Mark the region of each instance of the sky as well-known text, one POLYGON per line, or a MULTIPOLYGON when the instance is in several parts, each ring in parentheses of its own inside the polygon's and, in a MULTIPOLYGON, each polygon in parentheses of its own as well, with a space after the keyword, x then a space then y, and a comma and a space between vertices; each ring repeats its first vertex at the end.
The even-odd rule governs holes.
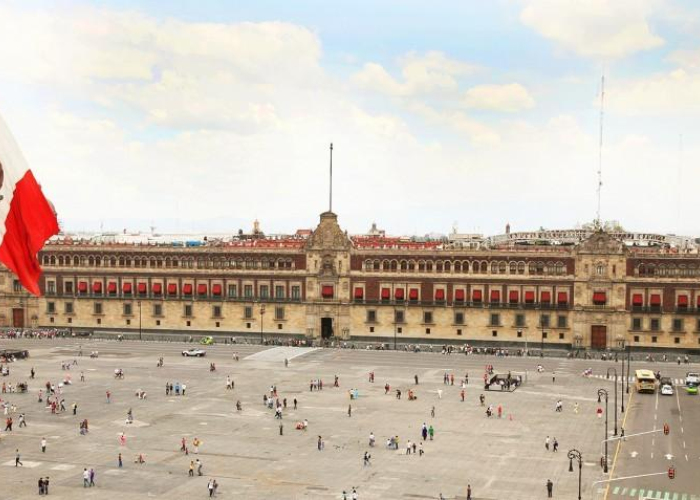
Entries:
POLYGON ((316 226, 319 214, 328 209, 329 143, 333 143, 334 210, 342 227, 354 234, 366 232, 373 222, 393 235, 459 232, 502 233, 507 222, 513 231, 573 227, 596 219, 599 153, 602 159, 601 219, 618 221, 628 230, 700 236, 700 218, 696 216, 700 186, 700 4, 693 0, 431 0, 352 0, 160 1, 106 0, 102 2, 5 0, 0 5, 0 113, 13 132, 39 182, 56 209, 63 230, 137 231, 155 227, 157 232, 235 232, 249 229, 256 218, 267 233, 287 233, 316 226), (603 141, 600 149, 601 76, 605 77, 603 141))

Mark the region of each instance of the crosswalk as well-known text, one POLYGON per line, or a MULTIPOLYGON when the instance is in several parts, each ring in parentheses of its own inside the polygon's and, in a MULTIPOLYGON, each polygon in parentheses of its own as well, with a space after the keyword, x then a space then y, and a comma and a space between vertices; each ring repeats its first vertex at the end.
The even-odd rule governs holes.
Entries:
MULTIPOLYGON (((614 382, 615 381, 614 377, 608 377, 603 374, 592 374, 585 377, 590 378, 606 380, 610 382, 614 382)), ((685 386, 685 380, 681 378, 673 378, 672 381, 675 386, 685 386)), ((629 376, 626 381, 630 384, 634 384, 635 380, 634 377, 629 376)), ((623 378, 618 376, 618 383, 623 383, 623 378)))
POLYGON ((612 495, 617 496, 637 499, 660 500, 700 500, 700 496, 695 494, 675 492, 652 489, 648 490, 640 488, 624 487, 620 486, 616 486, 611 490, 612 495))

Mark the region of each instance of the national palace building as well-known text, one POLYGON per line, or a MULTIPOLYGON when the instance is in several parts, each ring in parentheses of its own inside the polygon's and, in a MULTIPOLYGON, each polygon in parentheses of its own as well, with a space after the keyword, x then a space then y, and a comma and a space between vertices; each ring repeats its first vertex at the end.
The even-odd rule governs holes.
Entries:
POLYGON ((324 212, 316 229, 300 236, 285 238, 247 238, 198 245, 99 243, 65 238, 49 241, 39 255, 44 272, 41 281, 42 297, 30 297, 6 269, 0 275, 0 326, 67 329, 114 332, 162 332, 201 336, 219 333, 228 336, 259 335, 262 329, 264 337, 351 340, 422 343, 463 343, 521 347, 525 344, 600 349, 626 346, 700 349, 700 254, 662 247, 630 245, 605 230, 591 231, 572 245, 504 245, 478 248, 388 238, 382 235, 350 237, 342 230, 334 213, 324 212))

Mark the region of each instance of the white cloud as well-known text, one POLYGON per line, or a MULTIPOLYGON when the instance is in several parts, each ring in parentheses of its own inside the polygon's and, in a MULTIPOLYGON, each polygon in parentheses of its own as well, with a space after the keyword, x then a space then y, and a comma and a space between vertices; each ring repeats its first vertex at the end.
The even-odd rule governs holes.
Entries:
POLYGON ((565 49, 587 57, 599 57, 607 59, 621 58, 636 52, 656 48, 664 44, 664 40, 652 31, 649 21, 655 2, 650 0, 529 0, 521 14, 522 22, 546 38, 555 42, 565 49))
POLYGON ((452 91, 458 88, 458 77, 475 72, 478 68, 465 62, 452 59, 437 51, 431 51, 424 54, 411 52, 401 57, 398 61, 403 81, 396 80, 383 66, 376 63, 368 63, 357 73, 352 77, 357 86, 392 96, 412 96, 435 92, 452 91))
POLYGON ((700 70, 700 48, 695 49, 674 51, 670 53, 667 59, 672 62, 683 68, 691 70, 700 70))
POLYGON ((636 116, 663 115, 688 116, 696 116, 700 111, 700 73, 687 71, 683 69, 677 69, 669 72, 641 78, 623 80, 606 89, 606 99, 611 109, 624 114, 636 116))
POLYGON ((497 85, 481 85, 470 88, 465 92, 463 104, 468 108, 510 112, 516 112, 532 108, 536 103, 526 88, 520 84, 516 83, 511 84, 497 85))

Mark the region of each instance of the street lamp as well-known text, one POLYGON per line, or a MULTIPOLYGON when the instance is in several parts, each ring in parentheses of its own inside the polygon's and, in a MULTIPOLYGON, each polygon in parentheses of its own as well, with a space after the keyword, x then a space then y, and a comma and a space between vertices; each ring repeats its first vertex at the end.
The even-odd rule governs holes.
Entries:
POLYGON ((623 351, 622 356, 620 356, 622 364, 621 369, 622 384, 621 391, 622 398, 621 399, 621 413, 625 413, 625 398, 624 396, 626 384, 629 385, 629 379, 625 375, 625 354, 624 352, 625 346, 623 342, 623 351))
POLYGON ((627 372, 626 376, 627 380, 626 393, 629 394, 629 383, 630 375, 631 355, 631 350, 629 345, 627 345, 627 372))
POLYGON ((397 327, 398 329, 397 320, 397 309, 395 305, 394 310, 394 349, 396 352, 397 348, 397 327))
POLYGON ((578 479, 578 500, 581 500, 582 496, 581 495, 581 490, 582 468, 582 455, 577 449, 573 449, 568 452, 567 456, 570 461, 569 468, 569 472, 573 472, 573 461, 574 459, 578 461, 578 468, 579 472, 578 479))
POLYGON ((542 330, 541 337, 541 354, 540 352, 541 357, 544 357, 544 339, 546 331, 542 330))
POLYGON ((598 389, 598 403, 602 402, 601 401, 601 397, 604 396, 605 398, 605 436, 604 440, 605 446, 604 463, 603 467, 604 473, 608 473, 608 398, 609 394, 606 389, 600 388, 602 389, 598 389))
POLYGON ((614 400, 614 436, 617 436, 618 432, 617 426, 618 422, 617 414, 618 396, 617 398, 618 390, 618 378, 617 371, 615 367, 608 367, 606 374, 606 378, 610 379, 609 378, 611 369, 613 371, 615 376, 614 381, 615 385, 614 400))
POLYGON ((260 319, 261 317, 260 326, 260 335, 261 345, 262 345, 264 341, 263 336, 263 319, 265 312, 265 306, 263 303, 260 307, 260 319))
POLYGON ((138 300, 137 303, 139 310, 139 339, 141 342, 142 338, 142 307, 141 300, 138 300))

